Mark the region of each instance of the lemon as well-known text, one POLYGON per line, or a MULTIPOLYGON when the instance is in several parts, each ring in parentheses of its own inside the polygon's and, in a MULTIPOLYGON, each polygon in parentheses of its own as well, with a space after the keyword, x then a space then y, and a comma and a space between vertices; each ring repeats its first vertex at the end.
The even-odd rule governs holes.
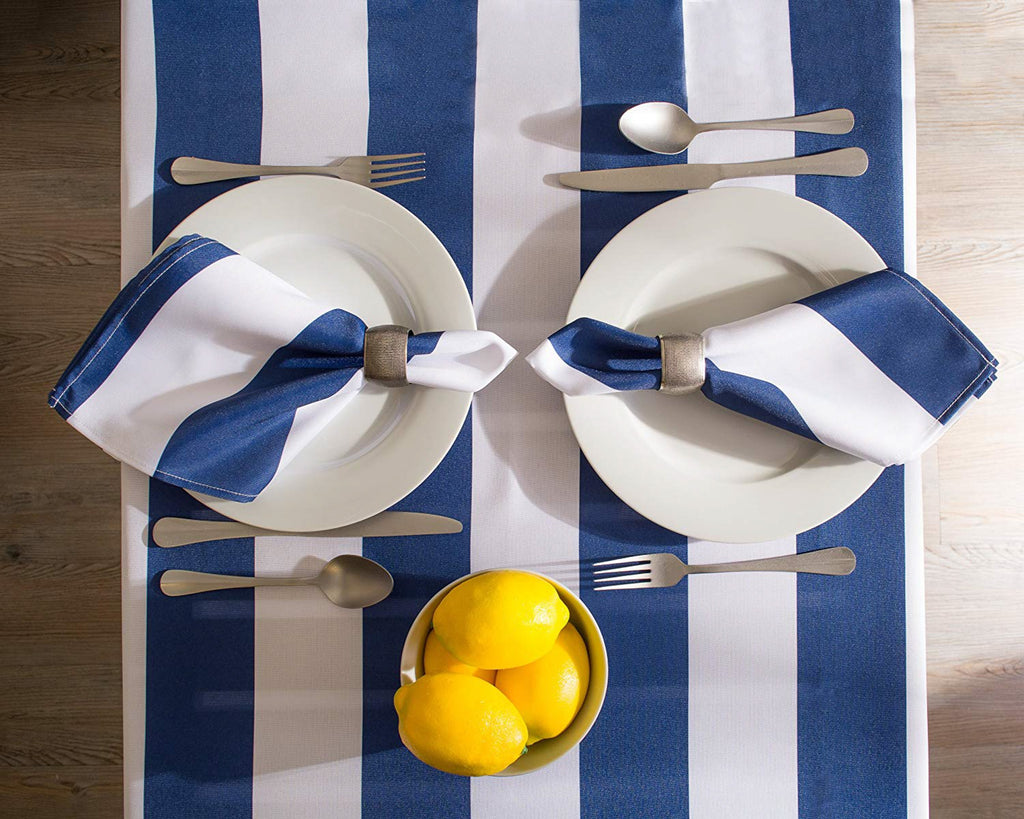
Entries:
POLYGON ((492 685, 474 676, 446 672, 425 675, 412 684, 401 687, 395 694, 394 702, 399 718, 399 734, 406 747, 423 762, 448 773, 469 776, 482 776, 499 772, 516 760, 525 749, 527 730, 522 717, 505 695, 492 685))
POLYGON ((433 626, 438 638, 447 650, 463 663, 480 668, 501 669, 524 665, 538 659, 551 649, 559 633, 568 621, 569 613, 554 587, 540 576, 513 570, 498 570, 473 576, 456 586, 442 599, 433 616, 433 626))
POLYGON ((527 665, 497 671, 495 686, 504 693, 522 715, 529 732, 528 744, 558 735, 568 727, 581 707, 589 684, 590 668, 586 645, 574 626, 569 624, 560 632, 553 648, 541 658, 527 665))
POLYGON ((440 642, 435 633, 431 631, 426 639, 423 660, 425 674, 432 674, 447 672, 466 674, 478 677, 488 683, 493 683, 496 671, 478 668, 461 662, 447 651, 440 642))

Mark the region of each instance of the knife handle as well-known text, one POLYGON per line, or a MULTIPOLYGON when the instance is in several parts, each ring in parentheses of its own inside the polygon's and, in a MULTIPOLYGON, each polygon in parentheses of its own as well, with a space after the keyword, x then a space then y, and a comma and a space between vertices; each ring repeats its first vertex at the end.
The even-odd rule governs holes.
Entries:
POLYGON ((739 163, 728 163, 719 165, 717 181, 740 178, 782 175, 802 175, 806 174, 851 177, 861 176, 868 168, 868 156, 862 148, 852 147, 803 156, 771 160, 739 163))
POLYGON ((152 532, 154 543, 164 549, 217 540, 266 536, 341 537, 403 536, 457 533, 463 531, 461 522, 448 517, 426 513, 398 511, 385 511, 364 520, 334 529, 304 532, 290 532, 266 529, 228 520, 213 521, 168 517, 161 518, 153 525, 152 532))
POLYGON ((237 538, 254 537, 265 532, 251 526, 232 521, 213 521, 166 517, 158 520, 153 526, 153 539, 156 544, 164 548, 170 548, 208 541, 237 538))

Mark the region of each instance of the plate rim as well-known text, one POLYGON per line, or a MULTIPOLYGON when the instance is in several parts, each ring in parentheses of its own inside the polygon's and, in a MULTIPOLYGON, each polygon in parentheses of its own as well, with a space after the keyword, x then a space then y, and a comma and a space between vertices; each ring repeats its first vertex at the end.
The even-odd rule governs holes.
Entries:
MULTIPOLYGON (((274 196, 273 188, 320 189, 315 195, 337 197, 337 201, 364 212, 378 208, 392 212, 401 224, 397 229, 414 231, 406 238, 430 248, 438 265, 446 267, 458 284, 459 304, 451 304, 453 312, 459 314, 457 325, 446 329, 477 329, 475 309, 460 270, 445 245, 418 216, 402 204, 379 192, 358 184, 328 176, 308 175, 286 175, 258 179, 232 188, 208 200, 183 218, 168 234, 155 253, 187 232, 196 232, 187 226, 205 211, 224 207, 224 201, 240 197, 274 196), (363 205, 372 203, 369 210, 363 205)), ((213 497, 191 490, 185 490, 208 508, 234 520, 259 527, 299 533, 339 527, 363 520, 389 508, 410 494, 432 474, 448 454, 459 436, 471 406, 473 393, 445 389, 444 410, 449 414, 435 425, 439 431, 434 450, 415 473, 404 469, 396 472, 397 478, 386 483, 401 488, 384 492, 372 503, 363 504, 358 514, 330 514, 340 511, 335 500, 312 524, 298 524, 283 511, 266 513, 266 508, 213 497)), ((409 412, 419 405, 414 396, 409 412)), ((390 437, 390 432, 370 453, 375 450, 390 437)), ((421 390, 413 385, 404 389, 421 390)), ((330 470, 324 470, 320 475, 330 474, 330 470)))
MULTIPOLYGON (((693 539, 711 542, 736 543, 759 543, 788 537, 808 531, 840 514, 866 492, 884 470, 881 466, 849 456, 850 463, 837 465, 851 474, 841 503, 837 501, 829 507, 830 511, 802 514, 803 507, 785 516, 791 523, 757 528, 749 524, 748 514, 733 516, 742 523, 718 524, 701 520, 684 524, 671 513, 665 514, 642 493, 621 486, 621 478, 613 473, 584 428, 595 402, 602 400, 623 401, 622 397, 614 395, 565 397, 563 399, 573 433, 590 465, 613 493, 640 515, 665 528, 693 539)), ((567 311, 566 324, 580 315, 579 302, 590 297, 586 286, 587 276, 598 264, 607 263, 608 251, 625 232, 636 232, 638 223, 663 218, 665 212, 695 207, 708 199, 748 198, 796 203, 817 218, 823 216, 855 237, 876 257, 879 270, 886 264, 864 237, 840 217, 823 207, 798 196, 770 189, 744 186, 731 186, 681 195, 648 210, 625 225, 604 245, 589 265, 567 311)), ((789 475, 807 470, 806 462, 784 474, 789 475)), ((821 444, 823 451, 836 452, 821 444)))

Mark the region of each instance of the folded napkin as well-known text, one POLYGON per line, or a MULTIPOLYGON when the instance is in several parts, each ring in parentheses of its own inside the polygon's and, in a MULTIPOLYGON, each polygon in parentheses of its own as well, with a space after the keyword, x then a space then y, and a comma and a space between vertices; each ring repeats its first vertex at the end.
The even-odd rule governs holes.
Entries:
POLYGON ((190 234, 161 252, 121 291, 51 392, 49 403, 75 428, 116 458, 163 481, 225 499, 250 502, 295 455, 317 435, 374 372, 386 384, 408 383, 466 391, 480 390, 506 367, 516 352, 492 332, 454 331, 411 334, 404 328, 385 328, 369 333, 363 321, 351 313, 316 302, 265 269, 209 238, 190 234), (364 337, 368 346, 364 373, 364 337))
POLYGON ((657 389, 672 393, 698 390, 718 404, 884 466, 902 463, 919 455, 995 380, 998 362, 970 330, 921 283, 899 271, 885 269, 745 320, 708 329, 699 335, 647 337, 588 318, 580 318, 550 336, 526 359, 541 376, 568 395, 592 395, 629 390, 657 389))

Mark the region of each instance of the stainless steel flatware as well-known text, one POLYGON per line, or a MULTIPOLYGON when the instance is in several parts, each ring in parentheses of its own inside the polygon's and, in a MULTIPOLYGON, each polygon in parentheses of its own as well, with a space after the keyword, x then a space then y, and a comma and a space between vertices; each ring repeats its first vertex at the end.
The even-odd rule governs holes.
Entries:
POLYGON ((341 555, 326 563, 319 574, 311 577, 251 577, 178 570, 166 570, 160 577, 160 589, 166 596, 182 596, 218 590, 270 586, 288 586, 315 585, 334 604, 344 608, 363 608, 379 602, 388 596, 394 587, 393 577, 382 565, 358 555, 341 555))
POLYGON ((364 520, 334 529, 308 532, 288 532, 261 528, 232 521, 210 521, 168 517, 159 519, 153 526, 153 540, 159 546, 168 548, 215 540, 263 536, 360 537, 402 536, 457 533, 462 531, 462 523, 450 517, 418 512, 385 511, 364 520))
POLYGON ((833 547, 814 551, 768 558, 713 564, 687 565, 671 553, 638 555, 597 562, 593 566, 611 566, 615 567, 595 570, 595 590, 654 588, 674 586, 684 577, 690 574, 732 572, 794 572, 830 575, 847 575, 855 570, 856 555, 847 547, 833 547))
POLYGON ((868 156, 862 149, 852 147, 803 156, 762 161, 718 164, 676 164, 562 173, 558 178, 562 185, 582 190, 618 192, 641 192, 703 189, 725 179, 783 175, 810 174, 849 177, 861 176, 868 168, 868 156))
POLYGON ((282 166, 239 164, 192 157, 178 157, 171 165, 171 175, 175 182, 184 185, 190 185, 258 176, 281 175, 327 175, 373 188, 380 188, 422 180, 425 176, 425 153, 408 153, 404 154, 347 157, 325 166, 282 166))
POLYGON ((710 131, 733 130, 780 130, 830 134, 844 134, 849 132, 855 123, 853 113, 847 109, 833 109, 799 116, 745 121, 697 123, 680 106, 667 102, 648 102, 628 108, 620 117, 619 129, 628 140, 642 149, 660 154, 670 155, 682 152, 698 134, 710 131))

